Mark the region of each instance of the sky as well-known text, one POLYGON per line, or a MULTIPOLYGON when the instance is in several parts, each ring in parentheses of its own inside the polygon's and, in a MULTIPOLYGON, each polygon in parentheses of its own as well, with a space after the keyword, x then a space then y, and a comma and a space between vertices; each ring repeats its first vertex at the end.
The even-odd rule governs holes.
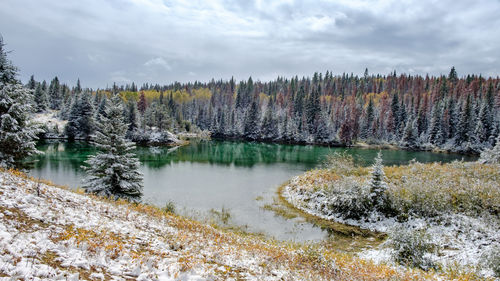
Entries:
POLYGON ((50 80, 57 75, 62 82, 74 85, 79 77, 83 86, 97 88, 134 82, 140 85, 145 82, 167 84, 177 81, 208 81, 213 78, 227 80, 234 76, 236 80, 247 79, 250 75, 255 80, 268 81, 277 77, 310 76, 315 72, 351 73, 362 75, 366 67, 372 73, 387 74, 395 69, 399 73, 429 75, 448 74, 451 67, 455 66, 460 76, 472 73, 497 77, 500 73, 500 0, 454 1, 443 0, 431 1, 415 0, 384 1, 352 0, 328 1, 324 0, 308 1, 280 0, 275 1, 249 0, 216 0, 212 1, 186 0, 2 0, 0 4, 0 31, 10 58, 20 70, 19 76, 24 82, 33 74, 36 80, 50 80))

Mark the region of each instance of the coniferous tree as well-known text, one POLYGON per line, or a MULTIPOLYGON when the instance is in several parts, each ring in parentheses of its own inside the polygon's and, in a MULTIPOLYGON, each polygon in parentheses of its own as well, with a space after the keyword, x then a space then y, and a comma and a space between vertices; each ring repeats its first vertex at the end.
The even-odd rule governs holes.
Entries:
POLYGON ((7 51, 4 49, 5 45, 3 42, 3 38, 0 34, 0 83, 7 84, 12 84, 16 82, 17 82, 16 76, 17 74, 17 67, 14 66, 7 57, 7 51))
POLYGON ((102 121, 96 123, 96 129, 95 145, 101 150, 98 154, 89 157, 84 168, 88 176, 83 186, 87 192, 96 194, 102 196, 117 198, 122 198, 133 201, 139 201, 142 194, 142 175, 138 170, 139 166, 139 162, 136 156, 133 152, 135 148, 134 144, 126 141, 125 136, 128 126, 124 123, 122 102, 118 95, 114 95, 105 109, 106 115, 101 117, 102 121))
POLYGON ((397 94, 394 94, 391 104, 391 109, 393 121, 394 130, 395 131, 393 132, 396 136, 400 126, 399 112, 400 113, 399 103, 398 96, 397 94))
POLYGON ((258 115, 259 114, 257 101, 253 101, 250 108, 247 113, 246 116, 244 126, 244 135, 246 139, 250 140, 254 140, 258 139, 259 134, 258 115))
POLYGON ((35 141, 40 130, 35 127, 30 121, 30 114, 32 111, 31 100, 31 92, 18 83, 13 83, 5 84, 0 81, 0 167, 15 168, 23 168, 22 160, 27 157, 39 153, 35 147, 35 141))
POLYGON ((439 103, 436 103, 433 108, 432 111, 432 115, 431 122, 429 130, 429 142, 435 145, 439 145, 442 144, 443 140, 442 126, 441 122, 441 113, 442 115, 440 108, 439 103))
POLYGON ((137 106, 140 113, 143 114, 145 113, 147 106, 147 105, 144 92, 142 90, 141 92, 137 106))
POLYGON ((317 88, 313 89, 313 90, 309 96, 306 106, 306 119, 308 130, 310 134, 315 134, 317 126, 317 122, 320 112, 321 108, 320 107, 320 96, 321 88, 319 85, 317 88))
POLYGON ((458 76, 454 66, 453 66, 450 71, 448 78, 452 83, 456 83, 458 79, 458 76))
POLYGON ((43 89, 42 86, 42 84, 38 83, 35 90, 34 95, 35 108, 36 112, 40 113, 46 111, 48 107, 48 101, 46 93, 43 89))
POLYGON ((92 103, 90 93, 84 91, 84 93, 74 96, 73 102, 69 114, 68 118, 68 122, 65 127, 65 133, 69 140, 73 140, 76 138, 82 138, 86 139, 89 138, 94 128, 94 115, 92 103))
POLYGON ((375 163, 372 165, 371 178, 369 182, 370 198, 373 206, 378 209, 383 208, 386 202, 386 191, 388 187, 385 178, 385 174, 383 170, 382 158, 382 154, 379 150, 375 159, 375 163))
POLYGON ((93 132, 95 124, 94 111, 91 98, 91 94, 87 91, 84 91, 81 96, 79 103, 80 103, 79 107, 80 111, 79 124, 79 128, 80 136, 85 139, 89 138, 93 132))
POLYGON ((374 118, 374 113, 373 102, 371 98, 370 98, 366 111, 365 119, 364 122, 360 137, 364 139, 371 137, 372 137, 371 130, 372 132, 372 125, 374 118))
POLYGON ((471 98, 469 94, 463 107, 461 112, 460 119, 455 137, 455 144, 457 145, 461 145, 468 140, 469 133, 472 114, 471 98))
POLYGON ((401 142, 404 148, 414 149, 417 147, 417 143, 418 139, 416 119, 410 117, 406 124, 401 142))
POLYGON ((128 123, 127 136, 128 136, 137 130, 139 126, 138 114, 137 103, 132 100, 128 102, 127 107, 127 115, 126 120, 128 123))
POLYGON ((265 140, 274 140, 278 138, 278 126, 277 122, 274 117, 272 104, 269 101, 262 123, 260 133, 261 133, 261 137, 265 140))
POLYGON ((48 94, 49 98, 49 103, 50 109, 57 110, 59 110, 61 106, 62 96, 61 98, 60 85, 57 75, 51 82, 49 88, 48 94))
POLYGON ((3 40, 0 35, 0 167, 13 168, 23 168, 23 158, 34 155, 39 153, 35 147, 35 141, 40 130, 35 127, 30 121, 30 115, 33 111, 32 106, 33 99, 31 90, 25 88, 15 79, 17 68, 8 59, 6 53, 3 48, 4 47, 3 40))
POLYGON ((37 84, 34 78, 34 75, 31 75, 30 79, 27 84, 26 87, 29 89, 34 91, 37 85, 37 84))

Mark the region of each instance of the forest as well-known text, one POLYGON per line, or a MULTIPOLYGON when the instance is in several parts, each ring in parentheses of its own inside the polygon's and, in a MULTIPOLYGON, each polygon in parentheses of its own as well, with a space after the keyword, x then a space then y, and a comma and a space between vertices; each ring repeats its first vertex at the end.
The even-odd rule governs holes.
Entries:
POLYGON ((56 76, 50 83, 37 81, 32 77, 26 86, 34 92, 36 110, 41 113, 50 110, 59 110, 59 118, 69 121, 64 128, 45 128, 45 136, 64 135, 70 139, 79 138, 86 139, 92 136, 94 119, 102 114, 111 94, 119 94, 125 103, 124 115, 128 125, 127 137, 138 143, 163 142, 168 136, 165 132, 195 132, 207 129, 213 138, 301 144, 316 144, 336 146, 348 146, 358 143, 395 145, 400 148, 415 150, 439 150, 463 153, 477 154, 486 148, 493 147, 500 130, 500 79, 475 75, 459 76, 453 66, 447 76, 425 76, 391 73, 387 75, 370 75, 367 68, 361 77, 351 74, 334 75, 333 72, 314 73, 312 77, 277 78, 270 82, 254 81, 251 77, 246 81, 222 80, 206 82, 182 83, 177 82, 167 85, 150 84, 146 83, 139 87, 135 83, 96 90, 82 87, 79 79, 74 87, 62 84, 56 76))

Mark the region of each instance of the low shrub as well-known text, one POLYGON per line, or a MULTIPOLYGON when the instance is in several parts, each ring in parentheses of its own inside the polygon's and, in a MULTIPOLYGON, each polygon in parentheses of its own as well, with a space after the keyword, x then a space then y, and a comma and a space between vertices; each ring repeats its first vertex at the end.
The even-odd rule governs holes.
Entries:
POLYGON ((162 210, 167 213, 174 214, 176 213, 176 207, 174 202, 172 201, 168 201, 170 202, 167 202, 165 206, 162 210))
POLYGON ((362 182, 359 182, 355 177, 344 177, 333 184, 327 189, 325 195, 327 199, 327 212, 331 214, 338 214, 345 219, 359 219, 365 217, 373 211, 373 205, 370 196, 370 191, 366 185, 362 182))
POLYGON ((388 244, 393 250, 392 256, 395 261, 401 264, 408 266, 416 267, 425 270, 434 269, 437 267, 429 256, 435 250, 435 246, 431 241, 430 235, 424 230, 426 229, 416 230, 403 228, 392 231, 389 237, 388 244))
POLYGON ((500 278, 500 246, 495 246, 497 247, 493 247, 493 249, 483 257, 486 266, 492 270, 495 276, 496 277, 500 278))

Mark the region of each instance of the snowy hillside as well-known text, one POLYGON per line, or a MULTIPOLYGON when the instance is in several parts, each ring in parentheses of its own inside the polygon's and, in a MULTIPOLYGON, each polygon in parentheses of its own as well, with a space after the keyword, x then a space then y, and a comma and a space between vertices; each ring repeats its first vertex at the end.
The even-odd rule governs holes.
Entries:
POLYGON ((39 184, 19 172, 0 172, 0 277, 9 277, 42 280, 221 280, 234 279, 259 280, 376 280, 392 278, 410 280, 436 279, 433 274, 415 270, 399 270, 383 265, 379 265, 347 255, 333 252, 311 245, 301 245, 264 240, 250 235, 224 232, 205 225, 165 213, 154 207, 118 202, 112 202, 45 184, 39 184))

